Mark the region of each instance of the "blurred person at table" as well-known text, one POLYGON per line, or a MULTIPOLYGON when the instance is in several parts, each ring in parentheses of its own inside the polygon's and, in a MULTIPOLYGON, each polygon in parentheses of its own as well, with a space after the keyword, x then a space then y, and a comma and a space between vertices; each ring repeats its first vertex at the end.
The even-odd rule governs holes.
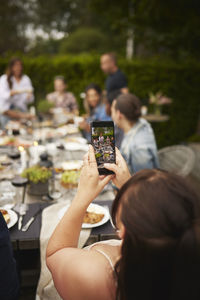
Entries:
POLYGON ((86 112, 86 116, 87 116, 83 121, 79 123, 79 127, 83 130, 83 134, 88 141, 90 142, 91 137, 90 136, 90 122, 95 121, 110 121, 111 117, 106 114, 105 105, 103 102, 102 97, 102 93, 101 88, 96 84, 92 83, 86 87, 85 92, 86 95, 84 101, 84 107, 86 112))
MULTIPOLYGON (((118 89, 106 94, 105 101, 106 111, 107 115, 111 116, 111 109, 113 101, 120 95, 122 94, 121 90, 118 89)), ((123 140, 124 133, 123 133, 122 129, 120 129, 115 123, 115 139, 116 147, 119 148, 120 148, 122 140, 123 140)))
POLYGON ((54 107, 59 108, 57 107, 65 109, 67 112, 72 113, 76 115, 78 115, 79 111, 78 112, 78 107, 76 99, 73 93, 67 91, 67 84, 64 77, 62 76, 56 76, 54 80, 54 92, 50 93, 46 96, 47 100, 51 103, 53 103, 54 107))
POLYGON ((70 206, 50 238, 47 248, 46 257, 47 265, 52 274, 55 286, 62 299, 77 300, 85 299, 90 300, 130 300, 134 299, 147 300, 195 300, 200 299, 200 291, 199 287, 200 277, 200 214, 199 199, 185 179, 161 170, 142 170, 131 177, 125 162, 117 148, 116 151, 116 164, 105 164, 106 168, 115 172, 115 175, 100 177, 98 171, 93 148, 90 145, 89 154, 85 157, 77 193, 70 206), (110 240, 98 242, 83 249, 78 249, 77 246, 83 220, 87 207, 97 196, 111 179, 119 189, 112 208, 112 219, 120 240, 110 240), (73 230, 70 229, 73 223, 73 230))
POLYGON ((23 65, 22 61, 18 58, 14 58, 10 60, 6 74, 5 74, 0 77, 0 119, 1 127, 4 127, 10 118, 19 119, 23 118, 26 119, 30 119, 34 117, 26 111, 28 111, 28 105, 34 100, 32 83, 30 79, 27 75, 23 74, 23 65))
POLYGON ((13 257, 13 253, 11 244, 10 240, 9 231, 2 214, 0 212, 0 299, 3 300, 18 300, 19 298, 19 284, 15 261, 13 257))
POLYGON ((108 76, 105 82, 105 86, 107 94, 115 90, 121 90, 121 92, 126 93, 128 92, 127 80, 125 74, 118 68, 117 63, 117 58, 115 54, 113 53, 106 53, 101 56, 100 61, 101 68, 104 73, 108 75, 108 76))
POLYGON ((141 104, 139 99, 135 95, 129 94, 121 94, 117 99, 113 101, 112 106, 112 118, 116 125, 124 131, 124 137, 121 144, 120 150, 122 154, 128 165, 131 174, 138 171, 143 169, 147 169, 158 168, 159 166, 156 143, 153 131, 151 126, 145 119, 141 118, 141 104))

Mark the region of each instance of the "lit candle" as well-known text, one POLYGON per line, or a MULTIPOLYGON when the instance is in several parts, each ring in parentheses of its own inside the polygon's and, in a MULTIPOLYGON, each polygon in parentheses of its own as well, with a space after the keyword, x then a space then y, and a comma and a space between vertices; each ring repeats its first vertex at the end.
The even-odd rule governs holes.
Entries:
POLYGON ((39 154, 38 143, 39 142, 35 141, 33 143, 33 164, 36 164, 37 163, 39 159, 39 154))
POLYGON ((26 168, 27 161, 27 157, 26 152, 23 146, 19 146, 18 149, 20 151, 21 161, 21 166, 22 170, 26 168))

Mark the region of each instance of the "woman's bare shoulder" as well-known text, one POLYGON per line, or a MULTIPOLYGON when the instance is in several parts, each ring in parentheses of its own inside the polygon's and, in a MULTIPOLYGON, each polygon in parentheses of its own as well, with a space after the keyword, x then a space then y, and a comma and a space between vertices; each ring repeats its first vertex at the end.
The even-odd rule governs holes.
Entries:
POLYGON ((96 251, 87 251, 79 249, 71 248, 66 248, 57 252, 48 258, 47 259, 47 264, 52 274, 54 281, 55 286, 63 299, 77 299, 75 300, 84 299, 97 299, 95 300, 102 299, 100 300, 107 299, 107 300, 112 299, 110 291, 113 289, 113 284, 112 277, 105 258, 96 251))

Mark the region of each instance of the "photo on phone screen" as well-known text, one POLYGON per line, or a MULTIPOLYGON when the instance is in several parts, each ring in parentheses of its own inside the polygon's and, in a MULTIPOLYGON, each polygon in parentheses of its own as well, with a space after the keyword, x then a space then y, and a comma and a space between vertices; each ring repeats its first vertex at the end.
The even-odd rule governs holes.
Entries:
POLYGON ((100 174, 113 174, 113 172, 108 170, 104 168, 104 163, 115 163, 115 142, 114 129, 114 125, 112 121, 102 122, 104 121, 100 122, 92 122, 91 131, 91 138, 92 144, 94 148, 98 169, 100 174))

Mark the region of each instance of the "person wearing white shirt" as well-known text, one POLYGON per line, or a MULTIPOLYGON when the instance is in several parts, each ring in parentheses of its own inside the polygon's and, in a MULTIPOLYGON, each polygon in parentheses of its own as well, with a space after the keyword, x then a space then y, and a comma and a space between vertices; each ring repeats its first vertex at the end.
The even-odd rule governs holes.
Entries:
POLYGON ((28 113, 27 114, 28 108, 28 104, 33 102, 34 98, 33 93, 33 87, 30 79, 27 75, 23 74, 23 66, 22 61, 18 58, 13 58, 10 62, 6 73, 0 77, 0 121, 1 127, 4 127, 7 122, 10 118, 18 119, 22 118, 29 119, 33 117, 28 113))

